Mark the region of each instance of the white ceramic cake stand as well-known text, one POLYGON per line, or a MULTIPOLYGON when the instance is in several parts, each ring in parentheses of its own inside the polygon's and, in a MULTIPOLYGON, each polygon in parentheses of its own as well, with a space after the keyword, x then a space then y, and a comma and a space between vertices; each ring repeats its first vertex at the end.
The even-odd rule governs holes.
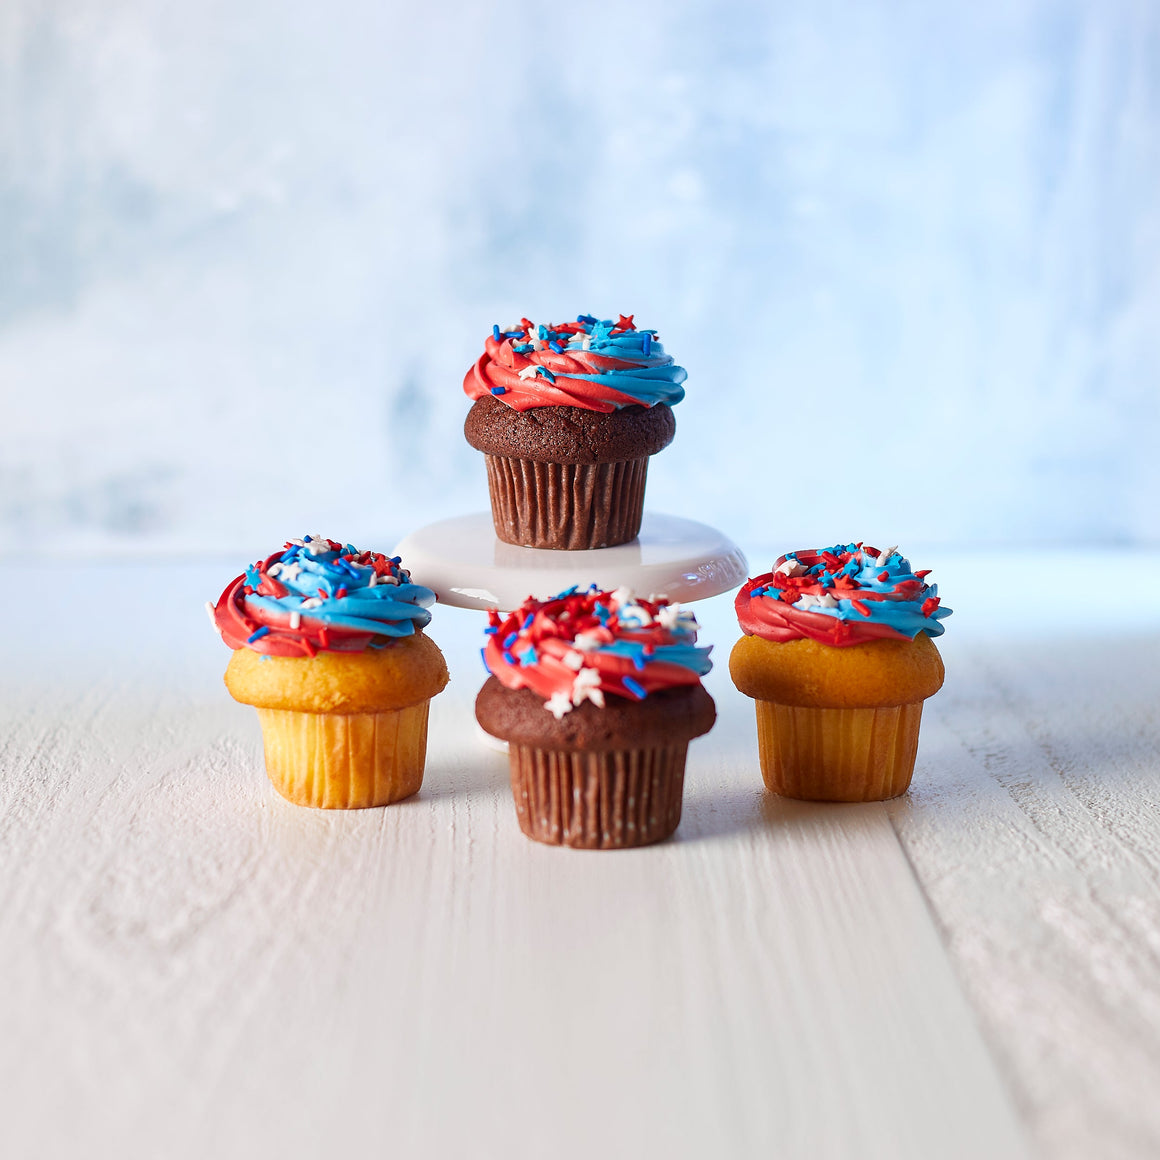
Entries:
POLYGON ((507 544, 497 538, 489 511, 438 521, 407 536, 395 549, 416 582, 433 589, 441 603, 467 608, 512 610, 531 595, 544 599, 572 586, 629 587, 642 597, 657 593, 685 603, 710 597, 739 586, 747 578, 747 562, 740 549, 721 533, 706 525, 680 517, 645 512, 639 537, 629 543, 610 548, 574 551, 534 549, 507 544))

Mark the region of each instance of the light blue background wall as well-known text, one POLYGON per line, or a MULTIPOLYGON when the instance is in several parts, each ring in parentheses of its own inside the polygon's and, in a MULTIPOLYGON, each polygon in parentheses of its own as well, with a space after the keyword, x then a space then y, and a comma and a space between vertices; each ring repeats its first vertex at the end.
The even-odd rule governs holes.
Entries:
POLYGON ((431 518, 487 506, 482 464, 462 440, 462 376, 493 322, 635 312, 690 371, 675 444, 652 462, 649 506, 712 520, 746 543, 787 547, 848 537, 887 541, 1160 540, 1160 7, 1145 0, 734 4, 321 4, 296 1, 5 0, 0 9, 0 530, 5 547, 259 550, 287 535, 314 529, 380 546, 431 518))

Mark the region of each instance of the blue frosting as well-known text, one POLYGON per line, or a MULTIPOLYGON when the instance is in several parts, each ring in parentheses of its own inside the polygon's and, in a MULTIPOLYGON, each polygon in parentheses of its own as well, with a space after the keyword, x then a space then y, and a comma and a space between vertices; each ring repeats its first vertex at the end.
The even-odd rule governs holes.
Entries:
POLYGON ((594 649, 594 653, 623 656, 631 659, 638 670, 643 670, 650 663, 662 662, 674 664, 691 670, 701 677, 713 669, 710 657, 712 646, 700 647, 690 644, 679 644, 652 646, 647 653, 644 643, 628 640, 617 640, 594 649))
POLYGON ((934 638, 946 631, 940 621, 952 614, 952 609, 938 605, 938 585, 929 585, 913 572, 910 562, 893 548, 877 556, 857 543, 837 545, 814 552, 786 553, 785 562, 798 562, 804 571, 797 574, 821 585, 836 604, 819 603, 816 596, 799 596, 792 590, 766 586, 761 594, 793 605, 794 609, 846 621, 858 626, 870 623, 884 624, 899 633, 912 638, 922 631, 934 638), (865 592, 888 594, 889 599, 862 601, 869 615, 856 608, 854 603, 865 592), (820 559, 810 565, 810 560, 827 554, 845 562, 835 569, 820 559), (854 589, 835 587, 838 576, 848 577, 858 586, 854 589))
MULTIPOLYGON (((683 400, 687 370, 677 365, 656 337, 656 331, 635 329, 631 316, 614 321, 581 314, 574 323, 538 325, 523 318, 520 323, 503 331, 497 324, 487 342, 483 371, 477 365, 465 378, 465 391, 475 399, 485 390, 520 408, 517 400, 529 394, 534 400, 538 383, 549 384, 572 379, 602 387, 618 396, 600 400, 614 407, 629 406, 624 397, 642 405, 675 404, 683 400), (593 365, 593 355, 628 364, 611 370, 593 365), (504 354, 502 344, 510 343, 510 350, 527 362, 517 369, 504 354), (561 365, 564 358, 571 365, 561 365)), ((544 403, 531 405, 550 405, 560 401, 556 398, 544 403)), ((566 383, 559 387, 567 395, 566 383)))
MULTIPOLYGON (((687 371, 674 363, 673 357, 665 353, 663 345, 655 339, 655 331, 630 331, 612 336, 613 324, 609 319, 593 324, 588 335, 588 352, 635 363, 634 367, 589 374, 567 372, 567 377, 597 383, 637 399, 640 403, 651 406, 661 402, 672 406, 684 399, 685 391, 682 385, 687 379, 687 371)), ((584 335, 573 335, 564 347, 564 353, 583 353, 584 335)))
MULTIPOLYGON (((285 596, 276 597, 254 593, 245 596, 246 612, 260 620, 263 612, 284 615, 298 613, 304 622, 343 632, 369 633, 393 637, 407 637, 430 622, 431 614, 426 609, 436 601, 433 590, 410 582, 410 574, 399 566, 399 559, 362 552, 348 544, 340 550, 332 549, 324 538, 306 536, 266 565, 266 573, 290 591, 285 596), (380 564, 377 575, 374 560, 380 564)), ((262 582, 257 566, 247 569, 246 582, 256 590, 262 582)))

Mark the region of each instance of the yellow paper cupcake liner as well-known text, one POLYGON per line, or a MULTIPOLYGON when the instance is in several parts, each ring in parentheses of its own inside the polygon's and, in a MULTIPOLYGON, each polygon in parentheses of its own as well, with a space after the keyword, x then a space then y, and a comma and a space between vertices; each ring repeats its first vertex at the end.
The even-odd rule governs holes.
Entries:
POLYGON ((349 809, 382 806, 414 794, 421 787, 426 753, 429 700, 413 706, 379 713, 326 714, 270 709, 257 709, 263 731, 266 767, 270 780, 281 795, 298 805, 330 809, 349 809))
POLYGON ((768 789, 782 796, 807 800, 858 802, 890 799, 906 791, 911 781, 917 752, 922 700, 900 706, 846 709, 798 707, 756 700, 759 752, 763 778, 768 789))

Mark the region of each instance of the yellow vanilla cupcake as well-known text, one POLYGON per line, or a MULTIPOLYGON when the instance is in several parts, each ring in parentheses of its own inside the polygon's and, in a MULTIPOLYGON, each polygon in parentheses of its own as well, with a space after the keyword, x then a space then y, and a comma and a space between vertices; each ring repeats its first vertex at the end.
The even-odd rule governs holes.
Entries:
POLYGON ((892 548, 882 552, 859 543, 789 553, 778 560, 772 572, 747 581, 735 601, 739 622, 744 634, 732 651, 729 670, 737 688, 756 701, 759 752, 763 777, 768 789, 784 796, 812 800, 853 801, 885 800, 908 789, 914 769, 923 701, 941 688, 944 676, 942 660, 931 638, 944 632, 940 621, 952 611, 941 607, 936 587, 923 582, 928 571, 912 572, 909 562, 892 548))
POLYGON ((413 583, 399 561, 321 537, 294 540, 232 581, 210 612, 223 639, 234 650, 225 675, 226 686, 237 701, 256 706, 263 731, 267 772, 277 791, 294 803, 321 808, 357 808, 385 805, 414 794, 420 787, 424 770, 429 700, 443 689, 449 679, 442 652, 421 630, 430 621, 431 590, 413 583))

